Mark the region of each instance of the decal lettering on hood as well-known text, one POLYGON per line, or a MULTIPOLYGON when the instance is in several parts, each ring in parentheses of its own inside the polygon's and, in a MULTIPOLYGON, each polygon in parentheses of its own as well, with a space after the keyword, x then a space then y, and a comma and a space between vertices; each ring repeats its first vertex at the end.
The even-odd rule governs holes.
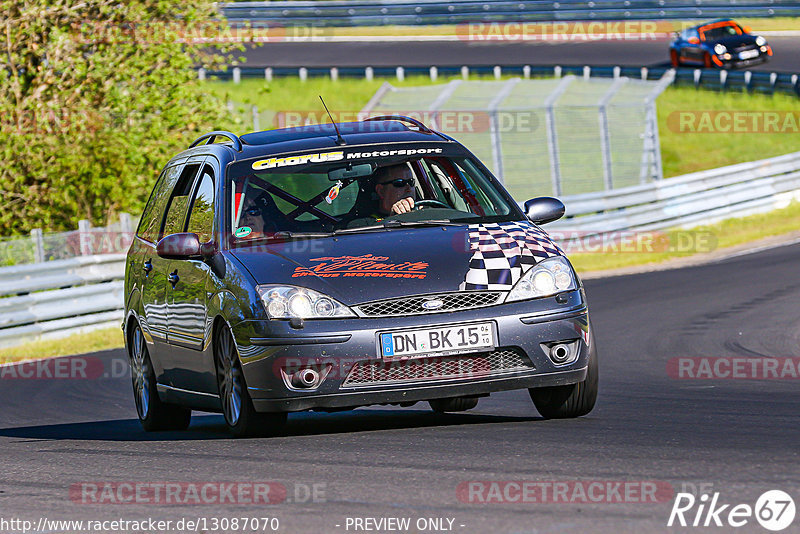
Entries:
POLYGON ((296 267, 292 277, 312 276, 327 277, 375 277, 424 279, 427 275, 427 269, 429 265, 427 262, 415 262, 387 263, 390 259, 385 256, 375 256, 371 254, 367 254, 360 256, 323 257, 311 259, 312 262, 322 262, 312 267, 296 267))
POLYGON ((561 249, 551 240, 547 234, 530 223, 522 222, 506 222, 508 223, 472 224, 469 228, 469 245, 473 253, 469 263, 469 269, 459 289, 465 290, 510 290, 523 274, 539 262, 551 256, 563 255, 561 249))

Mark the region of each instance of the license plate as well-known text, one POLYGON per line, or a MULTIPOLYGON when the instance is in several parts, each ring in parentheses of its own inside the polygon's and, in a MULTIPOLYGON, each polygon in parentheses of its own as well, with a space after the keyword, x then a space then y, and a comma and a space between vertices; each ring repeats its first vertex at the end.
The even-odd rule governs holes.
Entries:
POLYGON ((441 327, 384 333, 380 333, 380 356, 386 360, 413 357, 421 357, 425 355, 446 355, 467 352, 472 352, 482 349, 491 349, 495 347, 494 333, 491 322, 474 324, 441 327))
POLYGON ((749 51, 744 51, 739 53, 740 60, 741 59, 750 59, 758 56, 760 53, 756 50, 747 50, 749 51))

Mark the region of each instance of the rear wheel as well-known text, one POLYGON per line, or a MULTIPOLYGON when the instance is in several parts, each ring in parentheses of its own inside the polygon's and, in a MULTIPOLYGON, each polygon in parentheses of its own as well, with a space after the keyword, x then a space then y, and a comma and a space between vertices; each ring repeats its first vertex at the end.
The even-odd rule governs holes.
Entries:
POLYGON ((286 412, 272 413, 260 413, 255 410, 248 392, 238 355, 232 335, 226 326, 220 329, 216 339, 215 354, 217 373, 217 380, 222 410, 227 425, 232 434, 237 438, 272 435, 278 433, 286 423, 287 417, 286 412))
POLYGON ((163 430, 185 430, 189 426, 191 418, 191 410, 183 407, 163 403, 158 396, 153 368, 140 326, 137 324, 131 334, 129 351, 134 398, 138 416, 144 430, 149 432, 163 430))
POLYGON ((598 391, 598 378, 599 372, 595 344, 592 336, 590 343, 589 360, 585 381, 569 385, 529 389, 529 393, 534 404, 541 415, 547 419, 572 418, 588 414, 594 407, 598 391))
POLYGON ((680 63, 679 57, 677 51, 673 49, 674 50, 670 50, 670 57, 671 65, 674 69, 675 68, 679 67, 680 63))
POLYGON ((451 398, 430 400, 429 403, 432 410, 438 413, 466 411, 475 408, 478 403, 478 397, 459 397, 455 398, 451 398))

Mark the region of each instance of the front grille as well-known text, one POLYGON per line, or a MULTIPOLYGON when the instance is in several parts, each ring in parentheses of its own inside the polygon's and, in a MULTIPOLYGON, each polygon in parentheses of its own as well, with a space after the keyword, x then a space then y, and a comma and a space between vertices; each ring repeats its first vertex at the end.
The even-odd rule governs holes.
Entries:
POLYGON ((411 359, 392 361, 375 360, 356 362, 341 387, 355 387, 394 384, 442 379, 484 378, 490 376, 516 371, 533 370, 535 366, 517 349, 504 348, 487 353, 478 353, 462 355, 411 359))
POLYGON ((498 304, 503 295, 503 292, 476 291, 455 293, 433 294, 385 300, 368 303, 357 306, 362 315, 368 317, 417 315, 470 309, 489 306, 498 304), (439 300, 443 304, 438 308, 429 310, 423 307, 424 302, 439 300))
POLYGON ((738 53, 743 51, 750 50, 758 48, 758 46, 754 44, 745 44, 747 45, 742 45, 734 49, 734 52, 738 53))

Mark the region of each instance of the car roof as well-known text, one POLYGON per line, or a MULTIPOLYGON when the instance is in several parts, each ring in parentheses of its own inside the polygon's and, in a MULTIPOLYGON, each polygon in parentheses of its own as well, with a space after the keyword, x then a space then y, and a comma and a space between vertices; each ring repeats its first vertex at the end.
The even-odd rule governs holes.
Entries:
POLYGON ((335 148, 345 146, 349 147, 390 143, 430 143, 459 144, 450 137, 430 129, 423 124, 416 121, 410 122, 415 128, 409 128, 402 120, 390 119, 340 123, 336 124, 346 145, 339 144, 335 126, 330 123, 303 126, 248 133, 240 136, 227 132, 214 132, 203 136, 194 142, 190 148, 175 156, 173 160, 203 153, 212 153, 228 161, 233 161, 307 150, 335 148), (230 140, 219 144, 213 142, 216 137, 226 137, 230 140), (202 144, 207 138, 211 140, 213 144, 202 144))
POLYGON ((735 24, 740 25, 733 20, 728 18, 719 18, 721 19, 716 19, 699 24, 690 28, 690 29, 694 29, 698 30, 701 28, 711 25, 722 23, 726 23, 726 22, 735 24))

